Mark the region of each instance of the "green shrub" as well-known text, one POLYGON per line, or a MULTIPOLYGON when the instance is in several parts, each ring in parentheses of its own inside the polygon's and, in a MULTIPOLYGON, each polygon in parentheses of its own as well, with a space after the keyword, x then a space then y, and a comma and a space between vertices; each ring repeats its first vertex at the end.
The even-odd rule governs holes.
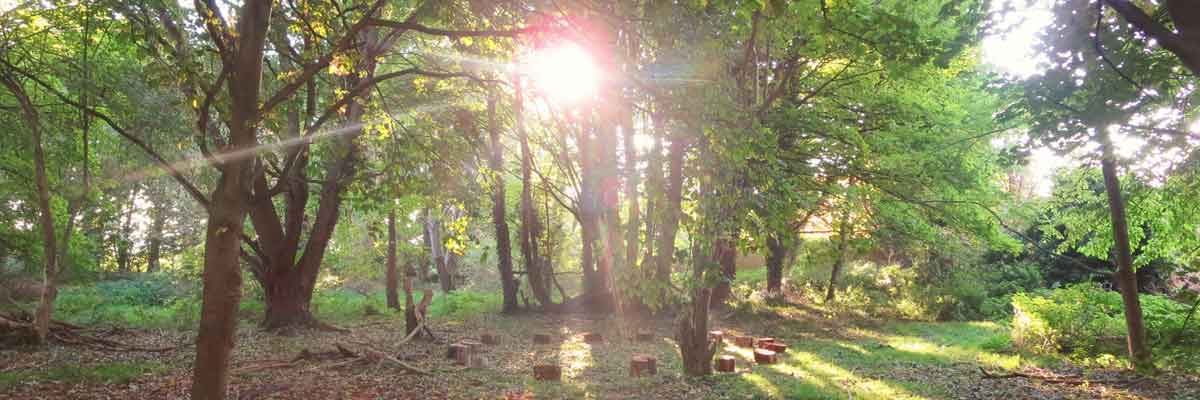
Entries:
MULTIPOLYGON (((461 290, 446 294, 436 295, 430 303, 429 312, 431 317, 457 318, 464 318, 488 312, 498 312, 503 301, 498 293, 485 293, 461 290)), ((416 296, 415 301, 420 302, 420 296, 416 296)))
MULTIPOLYGON (((1013 342, 1020 347, 1036 352, 1071 352, 1078 355, 1089 356, 1104 353, 1118 354, 1122 352, 1127 331, 1125 324, 1122 298, 1118 292, 1103 289, 1096 284, 1084 283, 1034 294, 1020 293, 1012 297, 1014 316, 1012 326, 1013 342)), ((1181 328, 1189 307, 1163 296, 1142 294, 1139 298, 1143 311, 1143 317, 1149 342, 1153 345, 1163 345, 1181 328)))

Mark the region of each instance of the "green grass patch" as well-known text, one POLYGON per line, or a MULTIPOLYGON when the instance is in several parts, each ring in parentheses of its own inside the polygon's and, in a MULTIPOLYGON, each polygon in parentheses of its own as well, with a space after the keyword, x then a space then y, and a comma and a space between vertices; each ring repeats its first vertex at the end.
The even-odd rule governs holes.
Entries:
POLYGON ((0 388, 5 388, 28 382, 49 381, 65 383, 120 384, 127 383, 142 375, 163 371, 167 369, 165 365, 155 362, 117 362, 105 364, 88 366, 66 365, 38 371, 13 371, 0 373, 0 388))

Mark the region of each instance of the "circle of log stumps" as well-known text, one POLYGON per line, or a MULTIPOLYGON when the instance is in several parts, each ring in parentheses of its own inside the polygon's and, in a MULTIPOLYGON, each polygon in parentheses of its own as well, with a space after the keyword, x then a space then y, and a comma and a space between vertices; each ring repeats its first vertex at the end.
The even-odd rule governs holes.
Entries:
POLYGON ((630 363, 630 377, 636 377, 654 375, 657 373, 656 358, 648 355, 640 354, 632 356, 630 363))
POLYGON ((776 361, 776 352, 769 350, 760 348, 754 350, 754 355, 755 363, 764 365, 769 364, 774 364, 776 361))
POLYGON ((734 337, 735 344, 739 347, 748 348, 753 347, 754 343, 754 338, 749 336, 743 336, 739 335, 734 337))
POLYGON ((716 361, 716 370, 719 372, 726 372, 730 373, 735 372, 736 368, 736 358, 732 356, 728 355, 721 355, 716 361))
POLYGON ((557 365, 543 364, 533 366, 534 376, 536 380, 545 381, 560 381, 562 372, 561 367, 557 365))
POLYGON ((603 342, 603 338, 601 334, 592 332, 583 333, 582 338, 583 342, 590 344, 598 344, 603 342))
POLYGON ((550 335, 546 334, 534 334, 532 338, 534 344, 550 344, 551 340, 550 335))
POLYGON ((447 351, 447 358, 452 359, 459 365, 477 368, 483 366, 483 358, 478 354, 482 352, 483 344, 482 342, 471 340, 463 340, 456 343, 450 344, 447 351))

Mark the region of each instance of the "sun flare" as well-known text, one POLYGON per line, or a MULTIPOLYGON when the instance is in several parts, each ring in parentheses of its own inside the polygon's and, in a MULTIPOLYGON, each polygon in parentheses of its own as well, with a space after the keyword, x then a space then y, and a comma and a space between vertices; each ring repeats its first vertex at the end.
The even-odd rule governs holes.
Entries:
POLYGON ((559 101, 574 102, 591 97, 595 92, 601 75, 592 58, 584 49, 574 43, 565 43, 533 51, 525 68, 534 90, 543 95, 559 101))

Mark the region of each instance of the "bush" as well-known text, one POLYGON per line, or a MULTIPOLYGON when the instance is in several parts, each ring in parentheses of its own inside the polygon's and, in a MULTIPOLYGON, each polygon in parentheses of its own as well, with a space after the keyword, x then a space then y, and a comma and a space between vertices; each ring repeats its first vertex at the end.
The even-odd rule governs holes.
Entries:
MULTIPOLYGON (((431 317, 464 318, 487 312, 499 312, 502 299, 498 293, 485 293, 459 290, 447 294, 435 295, 429 306, 429 313, 431 317)), ((420 302, 420 296, 416 296, 415 301, 420 302)))
MULTIPOLYGON (((1057 352, 1071 352, 1079 355, 1092 356, 1103 353, 1121 354, 1124 349, 1124 339, 1127 333, 1124 317, 1123 303, 1119 293, 1104 289, 1093 283, 1084 283, 1035 294, 1020 293, 1012 297, 1014 316, 1012 327, 1013 342, 1018 346, 1036 352, 1046 353, 1057 352)), ((1181 327, 1190 308, 1163 296, 1143 294, 1139 296, 1143 311, 1143 316, 1150 345, 1164 345, 1181 327)))

